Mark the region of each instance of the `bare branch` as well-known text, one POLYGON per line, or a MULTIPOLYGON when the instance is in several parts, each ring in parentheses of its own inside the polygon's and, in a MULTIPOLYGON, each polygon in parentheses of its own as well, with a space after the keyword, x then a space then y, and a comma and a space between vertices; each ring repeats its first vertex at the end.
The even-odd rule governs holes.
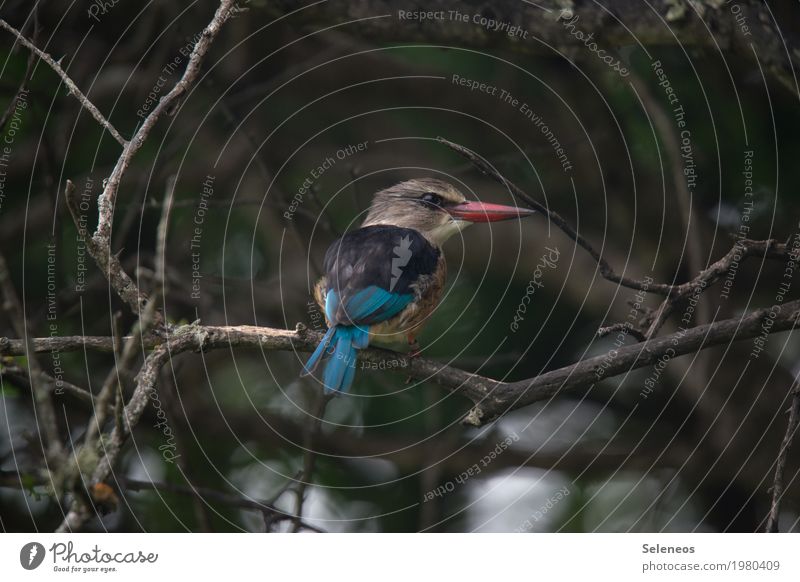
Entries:
MULTIPOLYGON (((208 488, 190 485, 186 486, 174 483, 143 481, 121 477, 117 477, 116 482, 120 487, 132 492, 153 491, 193 496, 200 499, 207 505, 212 502, 238 508, 256 511, 269 514, 272 522, 295 520, 297 516, 280 510, 274 506, 277 495, 267 500, 259 500, 223 492, 208 488)), ((0 471, 0 487, 5 487, 21 489, 25 484, 46 485, 43 481, 30 475, 26 475, 21 471, 0 471)), ((300 520, 301 528, 324 534, 324 530, 300 520)), ((283 493, 283 487, 278 493, 283 493)))
POLYGON ((777 311, 770 333, 797 328, 800 311, 800 299, 783 304, 760 309, 743 316, 719 321, 617 349, 613 358, 605 355, 587 359, 570 366, 549 372, 528 380, 506 383, 494 390, 489 386, 485 387, 485 399, 478 402, 466 421, 471 424, 481 424, 514 409, 564 393, 591 386, 602 379, 652 364, 667 353, 673 358, 713 346, 758 336, 763 332, 762 323, 777 311))
MULTIPOLYGON (((19 87, 14 96, 11 100, 6 110, 0 118, 0 131, 2 131, 16 108, 19 100, 23 93, 27 92, 26 87, 30 79, 35 59, 35 53, 31 50, 26 65, 26 69, 19 87)), ((39 34, 38 15, 38 4, 33 11, 33 42, 36 43, 39 34)))
MULTIPOLYGON (((158 346, 146 359, 139 374, 136 388, 130 402, 123 410, 123 418, 127 425, 118 423, 112 431, 108 444, 103 445, 103 454, 88 485, 94 485, 105 481, 109 476, 127 438, 138 423, 140 417, 154 388, 157 375, 166 360, 154 357, 162 346, 158 346), (158 362, 148 367, 148 361, 158 362), (129 408, 133 410, 132 414, 128 414, 129 408), (147 369, 147 375, 143 374, 147 369)), ((137 324, 134 335, 127 341, 123 352, 121 365, 128 365, 137 345, 141 345, 142 339, 154 323, 158 301, 154 300, 148 303, 137 324)), ((63 522, 57 531, 73 531, 81 526, 93 514, 82 499, 76 498, 63 522)), ((95 417, 94 421, 89 427, 95 424, 100 431, 99 417, 95 417)), ((83 447, 93 447, 94 443, 87 439, 83 447)), ((105 410, 98 409, 96 413, 105 418, 105 410)), ((121 371, 117 369, 112 371, 110 375, 121 371)))
MULTIPOLYGON (((52 351, 72 352, 86 349, 101 352, 113 352, 114 346, 114 338, 107 336, 50 336, 39 338, 31 338, 32 353, 46 353, 52 351)), ((20 339, 12 339, 5 337, 0 337, 0 355, 13 356, 26 354, 25 341, 20 339)), ((152 348, 155 344, 155 340, 150 340, 148 347, 152 348)))
MULTIPOLYGON (((72 397, 83 404, 91 406, 97 406, 94 396, 87 390, 62 379, 57 380, 42 370, 39 375, 41 383, 51 386, 56 386, 64 391, 64 393, 72 397)), ((30 380, 31 371, 20 366, 14 365, 8 365, 0 362, 0 377, 7 378, 18 384, 21 384, 29 388, 33 391, 33 387, 30 380)))
POLYGON ((50 55, 42 51, 26 38, 16 29, 7 23, 4 19, 0 19, 0 26, 15 36, 21 44, 37 55, 41 59, 60 77, 70 93, 75 96, 80 103, 114 138, 121 146, 126 147, 128 143, 107 119, 100 112, 97 108, 80 90, 65 71, 61 67, 50 55))
POLYGON ((83 222, 75 195, 75 187, 71 181, 67 180, 65 191, 65 201, 78 231, 85 243, 89 253, 95 260, 100 270, 121 299, 130 306, 134 313, 139 313, 146 308, 148 298, 139 288, 123 268, 117 255, 111 254, 110 247, 98 244, 88 233, 85 227, 81 226, 83 222))
MULTIPOLYGON (((118 260, 111 252, 111 236, 116 199, 121 182, 134 156, 142 146, 163 112, 171 108, 193 83, 199 73, 202 60, 225 21, 229 18, 234 4, 233 0, 221 0, 213 18, 203 31, 192 52, 183 75, 174 86, 159 102, 145 119, 130 142, 126 144, 98 199, 98 223, 97 228, 87 248, 120 297, 134 308, 134 312, 140 314, 138 330, 134 335, 137 340, 127 340, 126 349, 132 351, 135 343, 142 344, 146 334, 152 325, 161 323, 161 316, 156 310, 157 300, 161 285, 157 285, 156 298, 149 300, 143 295, 122 268, 118 260)), ((133 429, 137 424, 153 390, 161 368, 171 355, 162 343, 146 357, 137 377, 136 387, 130 401, 121 412, 122 423, 117 423, 102 457, 91 478, 90 485, 103 482, 110 474, 124 444, 133 429)), ((169 186, 158 233, 157 281, 164 281, 163 257, 173 188, 169 186)), ((73 531, 80 528, 93 514, 81 499, 76 499, 58 531, 73 531)), ((76 225, 80 229, 79 215, 74 196, 74 187, 68 181, 66 199, 76 225)))
POLYGON ((225 21, 229 18, 234 0, 222 0, 213 18, 205 28, 191 53, 183 75, 169 92, 163 96, 143 122, 123 151, 105 184, 103 192, 98 199, 99 214, 97 230, 94 235, 95 242, 102 248, 109 248, 115 204, 120 183, 134 156, 142 146, 162 114, 171 107, 189 88, 195 80, 200 70, 200 66, 204 57, 225 21))
MULTIPOLYGON (((590 59, 581 42, 563 31, 566 24, 580 20, 580 25, 594 32, 593 39, 601 46, 617 46, 632 43, 646 47, 656 46, 709 47, 715 51, 724 50, 744 59, 753 59, 752 46, 758 46, 758 58, 765 62, 765 72, 775 76, 793 95, 797 93, 796 71, 800 65, 800 53, 797 37, 781 22, 797 22, 800 6, 794 2, 782 3, 783 18, 776 21, 767 3, 760 0, 737 0, 741 21, 760 23, 758 27, 750 26, 745 34, 738 25, 739 17, 732 19, 726 4, 716 0, 695 0, 688 2, 673 0, 625 1, 605 2, 570 0, 540 0, 521 2, 491 2, 491 17, 497 22, 506 22, 528 38, 535 38, 537 42, 520 42, 520 37, 512 34, 490 35, 478 27, 442 26, 439 21, 428 19, 415 22, 403 21, 401 26, 395 16, 399 5, 395 0, 372 0, 368 2, 320 3, 294 16, 293 25, 318 28, 340 22, 359 22, 356 27, 348 26, 348 33, 361 39, 367 38, 380 42, 422 43, 443 46, 503 50, 521 55, 542 54, 551 57, 557 56, 580 61, 590 59), (386 18, 365 18, 385 14, 386 18)), ((489 3, 458 0, 430 0, 423 5, 427 11, 471 11, 477 14, 489 3)), ((294 0, 273 0, 260 8, 272 16, 296 11, 298 3, 294 0)))
MULTIPOLYGON (((159 102, 145 119, 131 140, 123 144, 124 148, 114 167, 111 174, 104 183, 104 190, 98 198, 98 226, 91 239, 82 232, 82 236, 86 239, 87 249, 121 299, 131 306, 135 313, 139 313, 147 307, 148 299, 138 288, 130 277, 123 269, 117 256, 111 253, 111 236, 116 199, 120 184, 134 156, 142 146, 161 115, 177 101, 190 87, 199 73, 202 60, 223 24, 230 15, 234 0, 222 0, 210 23, 205 27, 190 56, 183 75, 174 86, 159 102)), ((80 216, 74 196, 74 185, 68 180, 65 195, 68 207, 77 227, 82 231, 79 220, 80 216)), ((155 314, 157 324, 161 322, 160 314, 155 314)))
MULTIPOLYGON (((109 373, 97 398, 77 387, 76 396, 96 407, 83 447, 96 447, 97 436, 111 411, 111 395, 117 395, 114 410, 117 421, 106 437, 99 441, 103 454, 96 466, 79 476, 90 488, 110 481, 124 446, 144 415, 166 364, 183 352, 240 347, 264 350, 309 351, 316 347, 322 336, 299 325, 295 331, 247 326, 222 327, 198 325, 164 326, 158 307, 166 282, 166 243, 174 193, 174 178, 168 186, 157 234, 153 299, 145 297, 112 252, 111 237, 120 187, 135 157, 164 113, 174 110, 199 76, 202 61, 223 24, 235 11, 234 0, 222 0, 194 47, 183 75, 145 118, 130 141, 124 139, 68 77, 59 64, 1 19, 0 24, 59 75, 71 93, 124 147, 98 198, 99 221, 92 237, 87 236, 71 182, 67 181, 66 202, 91 254, 117 294, 140 318, 122 347, 120 335, 116 328, 112 337, 69 337, 29 338, 22 310, 3 286, 15 321, 22 315, 22 324, 16 326, 20 339, 0 338, 0 354, 26 354, 30 361, 29 376, 32 392, 46 398, 52 423, 43 429, 48 441, 61 446, 48 390, 48 375, 36 364, 35 353, 57 349, 63 351, 85 349, 114 352, 116 367, 109 373), (145 358, 136 376, 133 394, 126 405, 121 395, 119 374, 133 368, 139 349, 145 358)), ((598 331, 600 336, 623 328, 640 342, 586 360, 519 381, 496 380, 424 359, 373 348, 360 351, 359 358, 377 363, 391 359, 401 374, 440 385, 471 400, 473 406, 464 421, 478 427, 522 406, 592 387, 596 382, 651 364, 668 354, 671 359, 712 346, 798 327, 800 300, 774 305, 733 318, 706 324, 661 337, 657 335, 680 301, 700 293, 724 277, 734 263, 748 256, 787 258, 787 246, 773 241, 740 240, 726 255, 682 285, 640 281, 617 273, 596 248, 555 211, 535 200, 502 175, 484 158, 464 147, 440 138, 441 142, 543 214, 595 260, 603 278, 622 286, 663 296, 659 309, 650 311, 635 327, 613 324, 598 331)), ((302 521, 303 501, 312 478, 317 454, 314 444, 322 440, 321 421, 329 397, 321 396, 315 418, 303 436, 306 452, 303 472, 298 476, 297 501, 293 515, 278 511, 273 504, 196 487, 186 478, 187 486, 117 479, 122 486, 133 491, 147 488, 190 495, 263 512, 267 526, 277 520, 290 520, 294 529, 317 529, 302 521)), ((799 420, 800 394, 795 388, 787 432, 777 460, 769 528, 777 526, 786 455, 799 420)), ((73 531, 80 528, 95 514, 87 501, 77 498, 58 531, 73 531)), ((0 261, 0 283, 10 285, 6 265, 0 261)), ((10 367, 0 368, 5 375, 10 367)))
POLYGON ((96 399, 96 406, 94 410, 94 416, 90 419, 85 433, 84 446, 88 447, 93 446, 95 437, 100 433, 110 410, 111 397, 120 392, 122 379, 128 372, 138 353, 136 349, 136 335, 129 336, 122 349, 117 316, 115 317, 113 329, 114 351, 114 365, 107 375, 96 399))

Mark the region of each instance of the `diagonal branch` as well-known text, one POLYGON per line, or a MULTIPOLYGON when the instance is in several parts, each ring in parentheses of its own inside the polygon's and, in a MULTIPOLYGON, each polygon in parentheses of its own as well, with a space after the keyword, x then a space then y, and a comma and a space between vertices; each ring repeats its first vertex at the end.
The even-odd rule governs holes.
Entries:
POLYGON ((68 179, 65 189, 65 200, 68 209, 78 230, 78 234, 84 242, 89 253, 93 257, 99 268, 119 297, 130 306, 134 313, 140 313, 146 308, 147 298, 145 294, 141 292, 135 282, 125 271, 117 255, 111 254, 110 247, 99 244, 89 235, 85 225, 85 217, 81 215, 74 184, 68 179))
POLYGON ((647 319, 649 326, 645 334, 646 339, 653 338, 674 309, 677 303, 693 295, 698 296, 725 276, 735 263, 750 257, 762 257, 772 259, 789 259, 790 250, 787 244, 779 243, 773 239, 761 241, 739 238, 728 253, 702 271, 694 279, 673 287, 673 291, 647 319))
POLYGON ((582 388, 589 388, 600 380, 652 364, 665 357, 670 359, 711 347, 775 332, 791 330, 800 326, 800 299, 782 304, 760 309, 738 318, 727 319, 677 332, 645 342, 623 347, 603 355, 590 358, 569 366, 540 375, 534 378, 505 384, 495 391, 487 392, 485 401, 478 403, 466 421, 474 425, 473 420, 480 424, 514 409, 582 388))
MULTIPOLYGON (((212 19, 203 30, 190 56, 184 73, 175 85, 159 102, 145 119, 129 142, 122 140, 123 150, 110 175, 104 182, 103 191, 98 198, 98 223, 94 235, 90 238, 83 227, 73 184, 68 179, 65 194, 66 202, 75 223, 86 243, 87 249, 118 295, 138 314, 145 308, 149 299, 139 289, 122 267, 118 257, 111 252, 111 236, 116 200, 121 182, 135 155, 145 142, 151 131, 164 112, 175 105, 176 101, 188 90, 197 78, 204 57, 225 21, 229 18, 234 4, 234 0, 222 0, 212 19)), ((59 74, 70 89, 87 109, 105 126, 113 129, 96 108, 78 89, 56 62, 25 39, 4 21, 0 21, 0 25, 14 33, 59 74)), ((160 314, 156 314, 156 324, 161 322, 160 314)))
MULTIPOLYGON (((31 77, 35 60, 35 52, 31 51, 26 64, 26 69, 19 87, 14 96, 10 101, 8 106, 0 119, 0 131, 4 130, 6 124, 15 110, 21 96, 27 92, 27 85, 31 77)), ((38 12, 38 4, 33 11, 33 42, 36 42, 39 33, 38 12)))
POLYGON ((299 528, 321 533, 325 531, 302 520, 299 516, 284 512, 274 507, 273 502, 269 500, 261 501, 241 496, 230 494, 199 486, 184 486, 179 484, 142 481, 125 478, 118 479, 121 486, 130 491, 141 491, 152 490, 198 497, 206 503, 210 501, 239 508, 258 511, 270 515, 271 522, 290 520, 299 524, 299 528))
POLYGON ((159 118, 191 87, 200 71, 200 67, 204 57, 225 21, 229 18, 234 2, 233 0, 222 0, 213 17, 205 28, 191 53, 184 73, 171 90, 161 98, 159 102, 145 119, 118 159, 112 172, 105 183, 104 189, 98 200, 99 213, 98 224, 93 240, 100 246, 109 249, 115 204, 120 183, 134 156, 143 145, 159 118))
POLYGON ((121 146, 126 147, 128 143, 115 128, 102 114, 97 108, 80 90, 65 71, 61 68, 60 63, 56 61, 48 54, 41 50, 33 43, 23 36, 22 33, 7 23, 4 19, 0 19, 0 26, 15 36, 20 43, 34 53, 42 60, 60 77, 70 93, 75 96, 81 104, 114 138, 121 146))

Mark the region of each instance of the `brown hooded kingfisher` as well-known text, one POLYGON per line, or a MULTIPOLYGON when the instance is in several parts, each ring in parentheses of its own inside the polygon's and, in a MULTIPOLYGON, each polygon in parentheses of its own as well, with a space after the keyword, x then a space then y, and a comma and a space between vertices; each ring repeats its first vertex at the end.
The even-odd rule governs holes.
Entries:
POLYGON ((451 236, 472 224, 522 218, 536 211, 511 206, 469 201, 451 184, 432 178, 410 179, 377 192, 361 227, 344 235, 328 248, 323 264, 324 274, 314 287, 314 298, 325 314, 328 330, 306 364, 303 375, 312 374, 322 359, 326 357, 322 381, 326 392, 347 392, 353 382, 358 351, 373 342, 388 343, 403 339, 409 343, 412 358, 420 353, 416 337, 441 299, 446 277, 446 262, 440 247, 451 236))

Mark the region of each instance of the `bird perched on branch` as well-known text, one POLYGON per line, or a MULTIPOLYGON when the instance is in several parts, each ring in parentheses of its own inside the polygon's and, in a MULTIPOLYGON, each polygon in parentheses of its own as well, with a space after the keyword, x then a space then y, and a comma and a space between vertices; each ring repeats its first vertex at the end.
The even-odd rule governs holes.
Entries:
POLYGON ((305 366, 304 375, 313 373, 323 357, 327 357, 322 378, 326 392, 346 392, 353 382, 358 351, 374 341, 379 343, 408 342, 413 357, 419 354, 418 334, 440 300, 445 285, 446 265, 440 246, 451 236, 473 223, 482 223, 521 218, 536 211, 509 206, 468 201, 457 188, 439 179, 425 178, 406 181, 376 193, 366 218, 361 227, 345 235, 330 246, 323 261, 325 274, 317 283, 314 290, 315 299, 324 312, 329 329, 305 366))

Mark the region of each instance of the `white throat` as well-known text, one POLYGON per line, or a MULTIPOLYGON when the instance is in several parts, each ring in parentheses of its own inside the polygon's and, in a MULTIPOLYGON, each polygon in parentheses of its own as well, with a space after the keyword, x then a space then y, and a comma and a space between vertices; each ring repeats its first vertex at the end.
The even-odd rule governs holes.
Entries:
POLYGON ((427 239, 433 244, 440 246, 453 235, 463 230, 473 223, 463 220, 452 219, 447 222, 432 229, 421 233, 427 239))

